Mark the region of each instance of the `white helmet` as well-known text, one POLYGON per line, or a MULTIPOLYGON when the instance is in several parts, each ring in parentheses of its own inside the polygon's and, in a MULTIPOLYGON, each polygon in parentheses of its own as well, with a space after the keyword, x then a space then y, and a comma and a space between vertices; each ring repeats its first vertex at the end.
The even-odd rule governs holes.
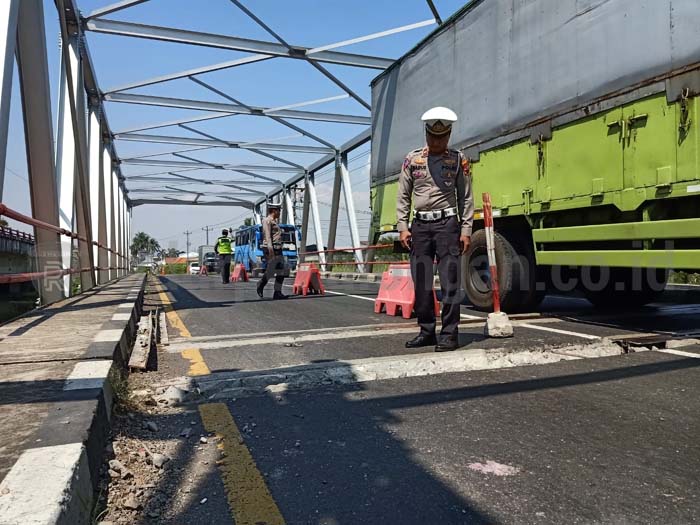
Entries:
POLYGON ((451 132, 452 124, 458 120, 456 113, 450 109, 445 107, 434 107, 425 112, 420 119, 425 122, 426 131, 431 134, 437 136, 445 135, 451 132))

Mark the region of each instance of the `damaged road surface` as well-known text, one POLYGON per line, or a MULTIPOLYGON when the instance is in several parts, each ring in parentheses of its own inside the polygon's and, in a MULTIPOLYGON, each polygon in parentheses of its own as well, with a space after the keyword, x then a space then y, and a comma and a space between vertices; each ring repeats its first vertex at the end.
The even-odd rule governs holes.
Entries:
POLYGON ((696 496, 700 487, 700 422, 700 344, 686 335, 698 312, 688 305, 681 336, 645 323, 647 332, 628 328, 624 320, 586 322, 570 317, 513 316, 514 338, 498 340, 483 339, 483 315, 464 307, 460 351, 443 354, 406 350, 401 343, 415 331, 413 322, 371 314, 371 305, 360 292, 345 296, 340 282, 326 285, 339 294, 274 304, 255 299, 254 283, 239 283, 226 289, 206 278, 164 278, 165 290, 152 281, 149 296, 165 313, 168 345, 159 345, 154 368, 130 376, 129 389, 115 415, 113 434, 103 466, 102 502, 95 517, 97 522, 172 524, 319 524, 616 523, 697 523, 699 518, 696 496), (287 326, 282 332, 259 331, 262 314, 268 319, 266 326, 287 326))

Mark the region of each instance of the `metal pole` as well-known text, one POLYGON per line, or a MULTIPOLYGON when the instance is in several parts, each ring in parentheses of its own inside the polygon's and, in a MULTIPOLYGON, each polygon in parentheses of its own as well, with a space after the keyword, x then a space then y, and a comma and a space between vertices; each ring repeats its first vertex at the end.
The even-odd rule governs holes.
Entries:
POLYGON ((291 194, 291 190, 289 187, 285 187, 283 194, 285 207, 286 217, 286 224, 295 224, 295 216, 293 204, 291 194))
MULTIPOLYGON (((76 151, 68 90, 69 90, 66 65, 63 52, 61 55, 59 105, 58 111, 57 134, 57 147, 56 158, 59 211, 59 226, 72 232, 74 223, 76 158, 76 151)), ((72 71, 74 76, 72 85, 78 85, 79 55, 77 38, 72 38, 67 42, 61 42, 61 46, 67 46, 70 60, 73 64, 72 71)), ((65 271, 72 268, 72 257, 73 239, 66 236, 61 236, 62 266, 65 271)), ((71 294, 71 276, 66 274, 63 278, 64 294, 68 298, 71 294)))
POLYGON ((206 245, 209 245, 209 233, 211 230, 212 232, 214 228, 209 226, 206 226, 201 229, 206 232, 206 245))
POLYGON ((261 225, 262 223, 262 216, 261 207, 258 203, 258 205, 255 205, 253 211, 254 221, 256 225, 261 225))
MULTIPOLYGON (((311 213, 313 220, 317 251, 321 251, 324 249, 323 240, 323 233, 321 227, 320 217, 315 186, 315 173, 309 173, 307 180, 307 188, 311 213)), ((318 256, 322 272, 326 270, 326 260, 325 253, 319 253, 318 256)))
POLYGON ((0 56, 3 56, 3 62, 0 71, 0 202, 3 197, 4 178, 11 98, 14 59, 17 40, 17 29, 19 6, 19 0, 7 0, 0 3, 0 56))
MULTIPOLYGON (((20 84, 32 214, 34 218, 59 227, 59 215, 54 158, 54 145, 47 52, 45 39, 35 36, 45 34, 43 0, 22 0, 19 11, 19 21, 17 35, 17 62, 20 84)), ((40 228, 34 228, 37 271, 42 272, 59 269, 61 265, 61 247, 59 234, 40 228)), ((43 304, 49 304, 64 298, 64 289, 62 281, 54 278, 48 278, 36 283, 43 304)))
MULTIPOLYGON (((308 231, 310 211, 310 201, 308 183, 309 178, 307 173, 305 181, 302 216, 301 233, 301 246, 299 250, 301 252, 305 252, 308 244, 308 231)), ((299 261, 300 262, 304 262, 305 256, 301 255, 299 261)))
MULTIPOLYGON (((100 235, 100 212, 103 205, 100 190, 102 175, 102 128, 100 120, 99 109, 96 105, 90 103, 89 112, 89 167, 90 205, 92 236, 93 239, 99 239, 100 235)), ((93 246, 93 261, 99 261, 100 256, 98 246, 93 246)), ((97 282, 101 283, 100 275, 97 275, 97 282)))
POLYGON ((187 229, 185 232, 183 232, 186 236, 186 262, 188 265, 189 261, 190 243, 190 235, 193 233, 187 229))
MULTIPOLYGON (((337 153, 335 161, 335 174, 332 197, 327 250, 331 250, 335 249, 337 229, 338 217, 340 202, 340 196, 342 181, 342 166, 340 153, 337 153)), ((333 253, 329 253, 328 261, 331 262, 333 259, 333 253)), ((329 269, 332 271, 332 264, 329 269)))
POLYGON ((115 173, 113 163, 111 160, 110 169, 111 200, 110 219, 110 226, 111 230, 110 239, 110 246, 113 251, 110 267, 114 269, 110 269, 110 280, 114 280, 117 276, 117 270, 115 269, 118 265, 120 259, 116 254, 118 247, 117 241, 118 235, 117 228, 118 226, 116 216, 118 207, 117 182, 116 171, 115 173))
MULTIPOLYGON (((98 163, 100 163, 97 197, 98 206, 97 233, 96 239, 103 247, 98 248, 97 266, 101 268, 105 268, 109 267, 109 253, 105 247, 109 245, 107 219, 109 212, 109 184, 108 179, 111 162, 108 149, 104 143, 100 142, 98 163)), ((98 284, 104 284, 109 281, 109 270, 98 270, 98 284)), ((91 163, 91 174, 94 166, 91 163)))
POLYGON ((341 155, 340 171, 347 214, 352 246, 359 249, 354 251, 355 262, 358 263, 357 268, 360 273, 364 273, 365 269, 362 251, 360 250, 361 244, 357 223, 354 203, 348 167, 348 153, 344 151, 341 155))
POLYGON ((116 192, 116 205, 115 214, 117 237, 117 250, 120 255, 117 261, 117 277, 121 277, 122 273, 123 259, 123 202, 122 191, 117 181, 116 192))

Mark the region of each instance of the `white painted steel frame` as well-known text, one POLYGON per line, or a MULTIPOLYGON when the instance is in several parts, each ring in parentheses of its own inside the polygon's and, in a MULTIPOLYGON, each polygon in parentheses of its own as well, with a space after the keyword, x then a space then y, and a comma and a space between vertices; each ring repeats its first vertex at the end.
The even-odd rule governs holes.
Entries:
POLYGON ((340 157, 340 174, 349 228, 350 229, 351 243, 353 248, 359 248, 353 252, 354 254, 355 262, 358 263, 358 268, 363 274, 365 270, 363 253, 360 249, 361 243, 356 217, 355 208, 348 166, 348 152, 343 152, 340 157))
MULTIPOLYGON (((36 34, 45 35, 44 14, 42 0, 22 0, 20 4, 16 51, 24 127, 32 216, 41 221, 59 227, 58 193, 56 185, 56 171, 54 161, 54 141, 47 53, 45 38, 37 39, 36 34)), ((61 248, 59 235, 46 229, 34 228, 37 271, 43 272, 61 269, 61 248)), ((39 293, 42 304, 49 304, 64 298, 64 288, 61 278, 41 278, 35 285, 39 293)))
POLYGON ((3 59, 0 65, 0 202, 2 201, 3 193, 5 168, 11 99, 14 60, 17 38, 17 33, 19 6, 19 0, 5 0, 0 3, 0 52, 3 59))
MULTIPOLYGON (((66 64, 61 53, 58 107, 56 166, 59 209, 59 225, 66 230, 74 232, 75 214, 76 174, 77 168, 76 143, 69 97, 69 83, 66 64)), ((79 86, 81 82, 80 74, 79 44, 77 36, 63 42, 59 45, 67 47, 73 77, 72 86, 79 86)), ((74 241, 71 237, 61 236, 61 250, 62 268, 69 271, 73 266, 72 262, 74 241)), ((65 275, 63 279, 64 295, 68 298, 71 294, 71 275, 65 275)))

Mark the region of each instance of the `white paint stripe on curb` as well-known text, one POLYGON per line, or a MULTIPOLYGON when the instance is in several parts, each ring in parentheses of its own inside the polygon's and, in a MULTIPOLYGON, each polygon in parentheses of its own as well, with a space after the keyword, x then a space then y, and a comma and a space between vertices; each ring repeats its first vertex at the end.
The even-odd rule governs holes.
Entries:
POLYGON ((461 319, 476 320, 482 319, 480 320, 485 320, 486 318, 468 314, 460 314, 461 319))
POLYGON ((87 495, 86 489, 92 491, 86 455, 82 443, 70 444, 30 449, 23 452, 0 485, 0 522, 4 525, 52 525, 58 523, 87 523, 89 519, 89 509, 77 509, 69 503, 71 499, 87 495), (66 507, 72 508, 73 512, 66 516, 66 507), (80 490, 74 485, 80 483, 80 490), (75 475, 76 483, 72 481, 75 475))
POLYGON ((659 349, 658 351, 663 353, 692 358, 700 359, 700 354, 681 351, 680 350, 668 349, 659 349))
POLYGON ((131 314, 127 313, 117 313, 112 316, 111 320, 116 321, 127 321, 131 319, 131 314))
POLYGON ((128 302, 130 303, 125 303, 122 303, 117 306, 119 308, 132 308, 134 307, 134 303, 128 302))
POLYGON ((559 334, 572 336, 590 340, 598 340, 603 339, 599 336, 564 330, 548 327, 526 323, 520 323, 516 326, 537 330, 550 332, 559 334))
POLYGON ((94 361, 86 361, 77 363, 67 378, 63 388, 64 391, 103 388, 105 382, 107 378, 113 361, 103 360, 96 360, 94 361))
POLYGON ((134 301, 138 299, 138 296, 136 295, 129 295, 125 298, 128 300, 132 300, 134 301))
POLYGON ((116 342, 121 340, 124 330, 122 329, 111 329, 109 330, 102 330, 98 332, 93 340, 95 342, 116 342))

